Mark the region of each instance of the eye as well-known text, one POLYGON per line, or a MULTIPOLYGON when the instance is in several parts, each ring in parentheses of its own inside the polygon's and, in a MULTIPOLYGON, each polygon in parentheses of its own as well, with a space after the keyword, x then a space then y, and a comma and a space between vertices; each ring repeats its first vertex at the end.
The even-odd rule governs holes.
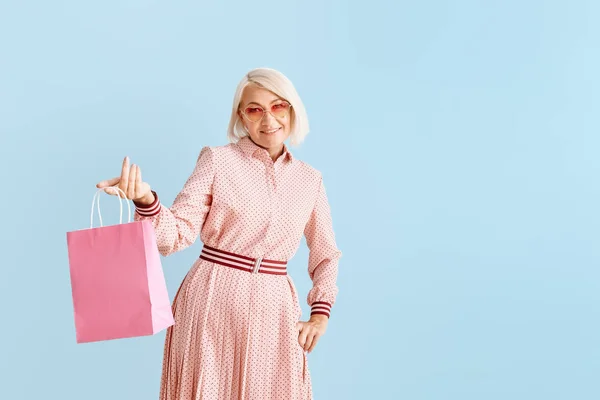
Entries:
POLYGON ((286 103, 277 103, 279 104, 275 104, 272 106, 272 110, 277 111, 279 111, 284 110, 288 108, 288 104, 286 103))
POLYGON ((262 108, 258 107, 247 107, 245 111, 246 114, 254 114, 261 113, 263 112, 262 108))

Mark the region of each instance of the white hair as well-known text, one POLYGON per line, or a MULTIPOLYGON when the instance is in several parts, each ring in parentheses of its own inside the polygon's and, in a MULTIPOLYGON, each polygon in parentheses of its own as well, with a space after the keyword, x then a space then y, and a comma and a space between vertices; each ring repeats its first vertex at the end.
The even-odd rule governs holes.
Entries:
POLYGON ((267 68, 257 68, 248 72, 238 84, 233 100, 231 116, 228 128, 227 134, 229 141, 235 143, 240 139, 248 134, 244 127, 238 112, 244 89, 249 85, 253 84, 263 88, 272 92, 290 103, 292 107, 290 115, 290 134, 289 136, 291 145, 296 146, 302 143, 309 130, 309 126, 307 114, 304 105, 293 84, 285 75, 275 69, 267 68))

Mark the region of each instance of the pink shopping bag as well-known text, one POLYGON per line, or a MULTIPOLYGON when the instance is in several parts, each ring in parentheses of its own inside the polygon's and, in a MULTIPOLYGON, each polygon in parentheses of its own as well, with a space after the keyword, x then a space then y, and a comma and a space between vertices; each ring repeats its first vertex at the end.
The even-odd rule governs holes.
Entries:
POLYGON ((123 207, 120 196, 120 224, 103 227, 100 211, 99 196, 105 190, 101 189, 94 195, 89 229, 67 232, 68 252, 77 343, 81 343, 152 335, 174 324, 173 316, 152 224, 147 220, 131 222, 131 208, 128 200, 124 200, 128 207, 128 223, 122 223, 123 207), (97 200, 100 227, 93 227, 94 206, 97 200))

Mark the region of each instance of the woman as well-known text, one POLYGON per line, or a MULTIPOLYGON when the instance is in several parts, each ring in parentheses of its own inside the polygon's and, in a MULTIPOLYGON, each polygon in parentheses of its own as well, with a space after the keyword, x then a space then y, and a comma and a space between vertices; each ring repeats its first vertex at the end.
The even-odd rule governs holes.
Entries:
POLYGON ((338 291, 336 284, 340 252, 336 245, 327 198, 321 172, 294 157, 284 142, 289 137, 292 145, 301 143, 308 131, 308 122, 303 104, 291 82, 281 73, 273 69, 259 68, 249 72, 237 86, 228 132, 229 145, 202 148, 194 170, 170 208, 161 205, 158 195, 143 181, 140 168, 125 158, 120 177, 96 184, 111 194, 117 194, 110 186, 118 185, 136 205, 135 220, 149 219, 153 224, 160 253, 166 256, 190 246, 200 234, 204 247, 180 286, 173 303, 175 324, 166 331, 160 399, 210 399, 303 400, 312 398, 311 380, 306 359, 326 330, 331 309, 338 291), (286 270, 286 263, 295 253, 304 234, 309 250, 308 273, 314 284, 307 297, 312 312, 308 321, 300 321, 301 309, 294 284, 286 270))

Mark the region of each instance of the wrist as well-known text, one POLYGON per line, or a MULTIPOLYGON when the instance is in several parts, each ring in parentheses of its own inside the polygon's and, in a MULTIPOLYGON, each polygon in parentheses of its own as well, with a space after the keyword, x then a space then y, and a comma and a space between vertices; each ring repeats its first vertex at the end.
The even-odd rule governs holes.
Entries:
POLYGON ((136 211, 140 216, 145 217, 152 217, 160 213, 161 208, 161 204, 159 200, 158 195, 153 191, 152 191, 146 195, 142 198, 133 201, 136 207, 136 211))
POLYGON ((309 321, 326 323, 329 321, 329 317, 325 315, 321 314, 311 314, 309 321))
POLYGON ((155 198, 154 194, 150 191, 145 195, 141 198, 132 200, 136 206, 140 206, 145 207, 149 206, 154 202, 155 198))

